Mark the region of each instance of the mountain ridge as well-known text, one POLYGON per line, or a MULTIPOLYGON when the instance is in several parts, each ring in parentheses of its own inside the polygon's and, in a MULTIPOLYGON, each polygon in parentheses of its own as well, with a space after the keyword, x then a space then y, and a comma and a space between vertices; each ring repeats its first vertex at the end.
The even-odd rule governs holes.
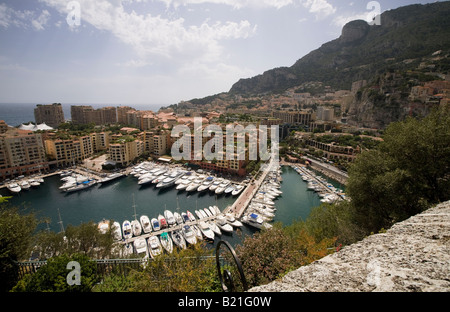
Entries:
POLYGON ((324 44, 298 60, 291 67, 278 67, 251 78, 241 79, 232 86, 228 93, 235 94, 252 94, 279 93, 308 81, 321 81, 330 86, 337 89, 350 89, 352 81, 370 79, 373 75, 385 71, 389 66, 388 60, 400 61, 424 56, 441 49, 448 49, 450 45, 450 1, 428 4, 416 4, 402 7, 382 13, 380 17, 381 25, 370 25, 361 20, 351 21, 344 26, 340 37, 324 44))

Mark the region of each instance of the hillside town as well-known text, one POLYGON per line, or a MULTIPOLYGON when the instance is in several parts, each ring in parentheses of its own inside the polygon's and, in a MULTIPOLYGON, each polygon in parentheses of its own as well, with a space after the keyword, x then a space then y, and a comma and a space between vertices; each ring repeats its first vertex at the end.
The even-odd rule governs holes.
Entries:
MULTIPOLYGON (((336 90, 319 82, 310 82, 287 90, 281 94, 269 94, 254 96, 247 96, 224 93, 202 99, 181 102, 161 109, 157 112, 136 109, 128 106, 106 107, 95 109, 91 106, 71 106, 71 120, 66 120, 60 102, 47 105, 38 104, 34 111, 36 123, 13 127, 0 120, 0 180, 11 179, 18 176, 37 173, 78 164, 83 164, 93 170, 124 168, 140 159, 145 160, 150 159, 168 162, 172 161, 171 150, 177 138, 172 136, 172 128, 177 125, 185 125, 194 133, 195 118, 201 118, 202 132, 209 124, 218 124, 225 130, 226 125, 253 125, 278 126, 282 161, 301 162, 301 155, 308 155, 326 161, 344 170, 362 150, 368 149, 381 140, 380 134, 384 128, 367 117, 367 107, 378 102, 388 103, 394 98, 402 98, 398 108, 403 112, 397 119, 428 114, 432 108, 450 102, 450 78, 437 74, 429 75, 427 81, 414 81, 406 94, 398 85, 410 76, 391 73, 378 79, 378 85, 364 81, 354 81, 351 90, 336 90), (102 163, 88 162, 98 157, 102 163)), ((242 176, 258 168, 258 162, 248 160, 248 145, 245 160, 221 159, 208 160, 192 157, 184 163, 194 167, 235 175, 242 176)), ((210 138, 203 135, 202 148, 210 138)), ((195 139, 190 138, 193 150, 195 139)))

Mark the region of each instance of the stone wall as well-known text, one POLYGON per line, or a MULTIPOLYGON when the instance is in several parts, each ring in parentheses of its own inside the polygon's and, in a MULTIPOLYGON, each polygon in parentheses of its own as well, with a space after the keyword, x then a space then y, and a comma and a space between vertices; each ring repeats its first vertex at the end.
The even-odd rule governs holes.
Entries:
POLYGON ((253 288, 249 291, 254 292, 262 291, 267 292, 304 292, 308 291, 319 292, 369 292, 373 291, 400 292, 422 291, 429 292, 450 292, 450 200, 397 224, 384 233, 372 235, 357 243, 344 247, 340 251, 291 272, 282 278, 269 284, 253 288))

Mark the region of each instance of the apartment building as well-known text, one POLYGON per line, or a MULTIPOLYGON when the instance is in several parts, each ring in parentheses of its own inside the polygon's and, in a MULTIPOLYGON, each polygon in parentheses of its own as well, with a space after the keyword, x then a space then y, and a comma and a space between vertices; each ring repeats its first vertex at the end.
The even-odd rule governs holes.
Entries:
POLYGON ((53 128, 57 128, 61 124, 65 122, 64 114, 61 103, 54 103, 48 105, 38 104, 34 111, 35 120, 36 124, 40 124, 44 123, 53 128))
POLYGON ((287 123, 292 124, 297 123, 305 125, 309 125, 313 120, 313 115, 311 112, 303 111, 274 111, 272 115, 273 115, 273 117, 281 120, 285 123, 287 123))
POLYGON ((134 159, 140 156, 144 153, 144 149, 145 145, 143 141, 137 140, 129 141, 111 144, 109 145, 108 152, 108 160, 109 160, 118 164, 125 166, 129 165, 134 159))
POLYGON ((92 133, 91 135, 93 148, 95 153, 96 152, 103 151, 108 149, 110 142, 111 132, 102 132, 100 133, 92 133))
POLYGON ((72 124, 87 124, 94 123, 95 125, 112 124, 117 123, 117 111, 115 107, 103 107, 95 110, 92 106, 77 106, 73 105, 71 108, 72 124))
MULTIPOLYGON (((2 126, 2 131, 0 134, 0 180, 15 177, 21 175, 37 173, 48 169, 48 164, 46 160, 44 144, 43 145, 42 135, 31 131, 17 129, 15 128, 6 128, 5 132, 2 126)), ((3 122, 2 124, 7 124, 3 122)))
POLYGON ((94 152, 93 140, 91 136, 85 136, 81 137, 67 140, 58 139, 54 140, 54 139, 45 140, 45 147, 47 154, 51 161, 55 163, 59 167, 71 165, 81 162, 85 159, 91 157, 94 152))

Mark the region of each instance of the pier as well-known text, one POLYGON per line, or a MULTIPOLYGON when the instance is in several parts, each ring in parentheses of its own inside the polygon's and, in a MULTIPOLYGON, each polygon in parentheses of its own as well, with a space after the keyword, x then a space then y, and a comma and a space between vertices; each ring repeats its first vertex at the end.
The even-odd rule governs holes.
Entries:
POLYGON ((276 162, 275 158, 271 157, 269 161, 260 168, 260 170, 256 176, 261 172, 259 178, 251 181, 249 185, 244 189, 240 195, 236 200, 233 205, 229 206, 224 210, 223 214, 229 213, 233 214, 236 219, 241 218, 253 198, 256 194, 267 175, 272 169, 276 162))
POLYGON ((194 220, 196 221, 191 221, 185 222, 181 224, 176 225, 165 228, 158 231, 152 231, 149 233, 145 233, 138 236, 134 236, 131 238, 120 241, 124 244, 126 244, 133 243, 136 239, 140 238, 144 238, 146 239, 152 236, 155 236, 160 235, 165 232, 170 233, 174 231, 181 230, 184 225, 197 225, 201 222, 209 221, 213 221, 218 217, 216 216, 210 216, 210 217, 199 219, 194 220))

